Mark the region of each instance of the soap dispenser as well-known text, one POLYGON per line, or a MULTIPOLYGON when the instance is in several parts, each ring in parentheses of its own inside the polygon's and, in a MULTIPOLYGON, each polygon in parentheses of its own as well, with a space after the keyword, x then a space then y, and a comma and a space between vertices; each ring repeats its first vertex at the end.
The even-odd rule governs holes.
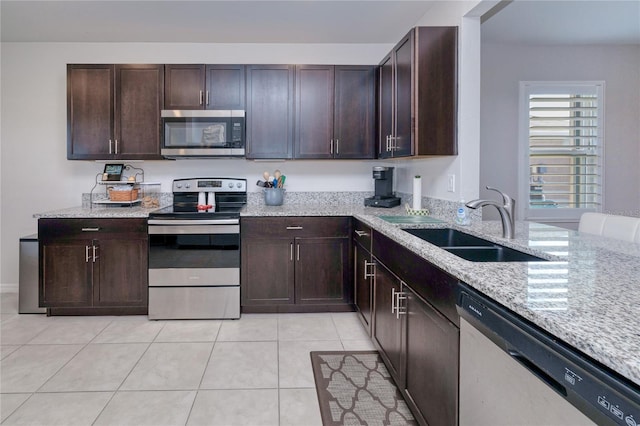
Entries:
POLYGON ((456 210, 455 219, 455 223, 458 225, 466 226, 470 225, 470 221, 469 214, 466 207, 464 199, 461 199, 456 210))

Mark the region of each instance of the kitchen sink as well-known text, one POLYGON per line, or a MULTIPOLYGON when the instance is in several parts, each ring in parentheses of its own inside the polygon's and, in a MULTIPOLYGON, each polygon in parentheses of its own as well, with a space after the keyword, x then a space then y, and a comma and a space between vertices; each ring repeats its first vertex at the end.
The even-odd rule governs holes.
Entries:
POLYGON ((454 247, 485 246, 490 247, 495 245, 493 242, 462 232, 449 228, 444 228, 440 229, 402 229, 405 231, 421 239, 439 247, 454 247))
POLYGON ((402 229, 405 231, 425 241, 435 245, 457 256, 470 261, 477 262, 531 262, 548 261, 546 259, 503 246, 475 236, 449 228, 442 229, 402 229))

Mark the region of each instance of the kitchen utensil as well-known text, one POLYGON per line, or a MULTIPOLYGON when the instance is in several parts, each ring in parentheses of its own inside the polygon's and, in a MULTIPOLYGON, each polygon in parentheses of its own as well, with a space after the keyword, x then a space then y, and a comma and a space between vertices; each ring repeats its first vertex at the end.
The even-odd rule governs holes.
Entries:
POLYGON ((269 179, 270 175, 268 171, 264 171, 266 172, 263 172, 263 176, 265 181, 269 181, 269 179))
POLYGON ((257 186, 262 187, 266 187, 266 183, 260 180, 258 180, 256 184, 257 186))
POLYGON ((274 177, 277 179, 279 179, 281 176, 282 175, 280 170, 276 169, 274 173, 274 177))
POLYGON ((274 177, 273 181, 272 182, 273 187, 277 188, 278 186, 278 179, 274 177))

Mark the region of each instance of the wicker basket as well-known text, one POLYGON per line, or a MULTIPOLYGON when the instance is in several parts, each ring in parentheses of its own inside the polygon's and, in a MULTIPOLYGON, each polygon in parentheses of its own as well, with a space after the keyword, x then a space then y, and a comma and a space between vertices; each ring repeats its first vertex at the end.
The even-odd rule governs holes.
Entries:
POLYGON ((134 188, 128 191, 116 191, 109 188, 109 198, 111 201, 126 202, 130 202, 134 201, 138 199, 138 188, 134 188))

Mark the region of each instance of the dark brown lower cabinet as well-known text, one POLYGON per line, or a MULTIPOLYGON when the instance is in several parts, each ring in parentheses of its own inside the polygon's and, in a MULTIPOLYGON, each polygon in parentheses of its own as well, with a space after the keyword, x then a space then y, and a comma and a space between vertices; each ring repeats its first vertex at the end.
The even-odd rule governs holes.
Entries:
POLYGON ((339 311, 353 310, 349 230, 350 219, 341 217, 258 217, 241 219, 241 302, 243 312, 294 312, 339 311))
POLYGON ((375 282, 374 325, 373 338, 380 350, 381 355, 386 363, 399 388, 402 388, 404 382, 403 371, 404 316, 395 310, 397 294, 400 294, 402 287, 401 281, 380 263, 375 266, 375 282))
POLYGON ((422 417, 421 423, 430 425, 456 425, 458 421, 457 409, 458 405, 459 329, 405 285, 403 291, 406 308, 405 376, 404 391, 406 397, 422 417))
POLYGON ((147 268, 148 262, 148 239, 145 219, 40 219, 38 225, 40 256, 40 279, 39 298, 40 306, 48 308, 48 313, 66 315, 84 314, 89 315, 147 314, 148 294, 147 268))
POLYGON ((398 387, 401 391, 420 425, 442 426, 458 425, 459 322, 455 309, 455 290, 457 280, 389 238, 374 232, 372 247, 375 264, 375 292, 373 316, 373 340, 398 387))
POLYGON ((359 317, 371 337, 372 326, 373 284, 373 261, 371 251, 371 227, 354 218, 352 226, 352 234, 354 265, 353 269, 354 291, 354 300, 356 309, 360 315, 359 317))

